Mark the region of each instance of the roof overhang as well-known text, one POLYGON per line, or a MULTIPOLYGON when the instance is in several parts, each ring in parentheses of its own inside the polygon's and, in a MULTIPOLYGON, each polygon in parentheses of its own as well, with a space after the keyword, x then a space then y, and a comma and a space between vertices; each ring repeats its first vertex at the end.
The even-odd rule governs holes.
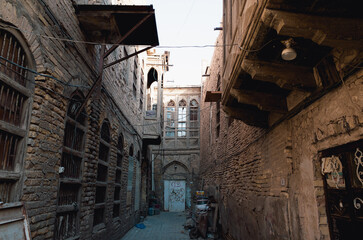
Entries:
POLYGON ((88 40, 96 42, 118 43, 119 39, 131 31, 131 32, 122 42, 123 45, 148 45, 155 46, 159 45, 155 16, 155 12, 152 5, 143 6, 113 5, 75 5, 76 12, 81 28, 84 32, 88 40))

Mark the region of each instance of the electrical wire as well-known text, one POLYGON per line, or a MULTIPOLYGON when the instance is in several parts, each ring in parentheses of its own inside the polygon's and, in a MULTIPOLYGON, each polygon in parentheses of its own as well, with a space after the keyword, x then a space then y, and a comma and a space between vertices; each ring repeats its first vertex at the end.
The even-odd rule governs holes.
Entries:
POLYGON ((178 40, 181 31, 184 27, 186 22, 187 22, 187 21, 189 17, 191 12, 192 12, 194 5, 196 1, 197 0, 193 0, 193 1, 185 18, 183 22, 181 27, 179 29, 176 35, 175 35, 178 40))
MULTIPOLYGON (((54 37, 41 34, 37 34, 33 32, 29 31, 25 31, 17 27, 16 27, 9 25, 5 25, 2 23, 0 23, 0 27, 5 28, 12 28, 21 31, 21 32, 37 36, 42 38, 67 42, 78 43, 92 45, 104 45, 108 46, 113 45, 120 46, 124 46, 124 44, 106 43, 97 42, 80 40, 76 40, 64 38, 54 37)), ((157 48, 202 48, 217 47, 232 46, 236 46, 239 44, 229 44, 217 45, 212 44, 208 45, 188 45, 168 46, 154 46, 157 48)))
POLYGON ((83 88, 90 89, 91 87, 83 85, 76 85, 70 84, 53 76, 45 74, 40 73, 36 71, 20 65, 8 59, 3 57, 4 56, 0 56, 0 60, 1 59, 9 63, 22 69, 37 75, 40 76, 53 79, 54 80, 55 80, 63 85, 68 86, 80 88, 83 88))
MULTIPOLYGON (((31 84, 33 84, 44 90, 48 91, 61 97, 67 100, 74 100, 74 99, 67 96, 44 86, 28 78, 23 78, 31 84)), ((146 124, 128 124, 128 125, 136 127, 141 127, 154 125, 169 122, 168 120, 164 121, 157 121, 152 123, 146 124)), ((134 135, 136 134, 138 135, 135 130, 130 130, 123 121, 119 118, 119 119, 123 125, 124 129, 125 129, 130 133, 134 135)), ((111 107, 106 107, 107 110, 114 113, 118 116, 118 113, 114 110, 118 108, 114 106, 115 107, 109 108, 111 107)), ((0 64, 4 66, 15 73, 17 72, 2 62, 0 60, 0 64)), ((107 89, 102 86, 102 88, 109 97, 112 97, 108 91, 107 90, 107 89)), ((81 114, 87 117, 92 117, 82 112, 79 114, 81 114)), ((209 108, 209 106, 203 109, 199 110, 202 111, 208 108, 209 108)), ((190 114, 187 114, 186 117, 190 116, 190 114)), ((194 128, 189 128, 192 129, 196 129, 194 128)), ((123 115, 122 112, 121 115, 123 115)))

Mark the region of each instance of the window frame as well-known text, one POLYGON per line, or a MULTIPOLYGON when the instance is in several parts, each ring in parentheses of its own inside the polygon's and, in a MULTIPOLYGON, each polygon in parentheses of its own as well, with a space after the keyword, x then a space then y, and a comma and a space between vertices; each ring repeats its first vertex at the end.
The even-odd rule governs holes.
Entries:
POLYGON ((177 137, 180 138, 186 138, 187 136, 187 102, 183 99, 179 101, 178 106, 178 110, 177 115, 178 113, 177 124, 177 137))
POLYGON ((98 158, 96 184, 96 188, 95 195, 97 200, 97 186, 100 190, 102 188, 106 190, 104 190, 104 194, 103 201, 97 203, 95 199, 94 209, 93 226, 94 231, 97 231, 105 227, 105 219, 106 211, 107 195, 108 177, 110 164, 109 164, 111 148, 111 141, 110 124, 108 119, 105 119, 102 124, 101 127, 100 132, 99 151, 98 158), (106 147, 108 148, 107 158, 107 162, 100 158, 101 144, 106 147), (97 179, 99 175, 100 165, 106 168, 106 174, 105 179, 104 181, 97 179), (95 224, 96 211, 101 210, 99 209, 103 209, 103 214, 102 218, 103 218, 101 222, 95 224), (103 127, 106 126, 108 131, 109 142, 107 139, 103 139, 102 137, 103 127))
MULTIPOLYGON (((30 118, 32 109, 32 105, 34 88, 34 76, 31 72, 15 67, 15 71, 10 63, 6 63, 2 60, 0 60, 1 63, 0 67, 4 65, 6 67, 9 65, 8 69, 13 69, 9 71, 17 72, 20 76, 24 72, 23 81, 24 84, 18 83, 19 77, 15 77, 14 73, 12 76, 7 73, 8 70, 0 71, 0 89, 7 87, 13 91, 13 95, 18 93, 18 98, 21 94, 24 99, 21 108, 19 105, 19 124, 13 124, 0 118, 0 130, 6 134, 15 136, 20 139, 12 146, 15 156, 13 161, 13 166, 11 170, 0 170, 0 184, 6 185, 8 190, 2 197, 2 202, 16 202, 20 201, 22 188, 22 180, 24 172, 24 164, 26 152, 26 145, 30 122, 30 118)), ((23 64, 18 64, 30 69, 34 69, 35 65, 35 62, 31 52, 28 47, 28 45, 20 32, 11 28, 0 28, 1 37, 4 34, 9 34, 16 45, 18 53, 22 51, 23 64)), ((15 62, 13 53, 12 61, 15 62)), ((1 46, 3 46, 4 42, 0 42, 1 46)), ((2 56, 8 59, 9 59, 9 56, 2 56)), ((2 97, 0 93, 1 102, 2 101, 2 97)))
POLYGON ((165 137, 168 138, 174 138, 176 134, 175 135, 175 131, 176 127, 175 128, 176 122, 175 117, 176 109, 175 102, 172 100, 170 100, 168 104, 167 103, 165 118, 166 116, 165 133, 165 137))
POLYGON ((197 100, 196 99, 192 99, 190 102, 189 107, 189 137, 192 138, 198 138, 199 136, 199 104, 197 100), (193 100, 194 101, 196 105, 193 104, 193 100), (192 118, 195 116, 196 119, 192 118))
POLYGON ((122 133, 120 133, 118 137, 117 148, 116 158, 115 177, 114 193, 113 208, 113 218, 119 218, 121 214, 121 205, 122 187, 122 174, 123 176, 122 168, 124 157, 124 141, 125 143, 124 137, 122 133), (118 199, 115 199, 116 195, 116 188, 119 188, 119 194, 118 199), (119 206, 119 208, 117 216, 115 216, 115 206, 119 206), (119 171, 119 179, 118 179, 117 175, 119 171), (119 156, 121 156, 120 158, 119 160, 119 156), (120 164, 119 162, 120 159, 120 164))

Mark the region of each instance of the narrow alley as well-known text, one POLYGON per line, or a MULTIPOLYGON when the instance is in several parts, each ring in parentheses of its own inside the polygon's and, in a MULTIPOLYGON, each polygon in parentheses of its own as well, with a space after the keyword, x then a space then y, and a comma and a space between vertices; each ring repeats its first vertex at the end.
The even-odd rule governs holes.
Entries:
POLYGON ((0 240, 175 240, 198 239, 235 240, 362 240, 363 223, 363 16, 359 0, 125 0, 0 0, 0 240))
POLYGON ((121 240, 151 239, 156 240, 190 240, 188 230, 184 229, 183 225, 185 224, 186 216, 185 212, 176 213, 178 212, 161 212, 161 215, 148 216, 143 222, 146 228, 142 229, 136 227, 132 228, 121 240))

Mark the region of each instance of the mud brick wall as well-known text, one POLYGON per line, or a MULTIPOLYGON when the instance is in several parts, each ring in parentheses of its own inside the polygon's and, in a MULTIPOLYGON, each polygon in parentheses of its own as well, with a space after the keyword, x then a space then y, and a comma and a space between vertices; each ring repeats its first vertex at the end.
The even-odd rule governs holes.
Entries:
MULTIPOLYGON (((356 72, 344 78, 344 83, 333 89, 291 118, 270 129, 263 129, 249 126, 238 120, 229 118, 223 111, 221 105, 220 133, 218 138, 216 132, 216 103, 203 103, 202 107, 210 110, 201 112, 201 167, 200 172, 202 180, 201 185, 208 194, 214 196, 219 204, 222 229, 231 239, 329 239, 329 230, 327 220, 323 180, 320 169, 319 151, 362 139, 363 129, 363 116, 362 112, 363 102, 362 94, 363 90, 363 71, 357 69, 356 72)), ((222 50, 216 49, 210 68, 210 77, 204 81, 202 99, 204 99, 205 91, 216 91, 218 75, 222 70, 222 50)), ((217 43, 223 39, 221 35, 217 43)))

